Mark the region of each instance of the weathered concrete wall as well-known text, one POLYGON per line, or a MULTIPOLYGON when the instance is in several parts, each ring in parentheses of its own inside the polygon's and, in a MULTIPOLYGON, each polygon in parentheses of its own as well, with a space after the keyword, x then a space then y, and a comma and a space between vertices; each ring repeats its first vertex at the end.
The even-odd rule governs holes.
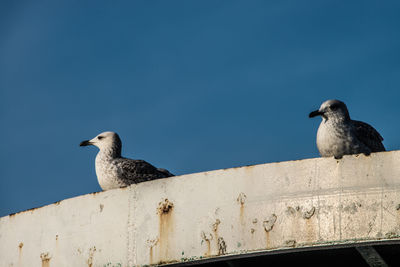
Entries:
POLYGON ((320 158, 268 164, 198 173, 139 184, 127 188, 92 194, 62 201, 52 205, 0 218, 0 266, 130 266, 164 263, 183 262, 214 257, 223 257, 248 253, 271 252, 297 248, 307 248, 364 242, 400 242, 400 151, 373 154, 368 157, 362 155, 345 157, 341 160, 320 158))

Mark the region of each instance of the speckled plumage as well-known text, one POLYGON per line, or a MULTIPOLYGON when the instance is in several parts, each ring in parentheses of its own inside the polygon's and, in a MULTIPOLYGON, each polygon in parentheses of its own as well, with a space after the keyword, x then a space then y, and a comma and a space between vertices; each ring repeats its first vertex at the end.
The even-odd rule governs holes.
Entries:
POLYGON ((320 115, 322 118, 317 134, 317 146, 321 156, 326 157, 334 156, 336 158, 340 158, 344 155, 363 153, 368 155, 372 152, 386 151, 382 143, 383 139, 382 137, 373 127, 366 123, 359 121, 351 120, 346 106, 344 103, 338 100, 328 100, 321 105, 320 109, 310 113, 309 117, 320 115))
POLYGON ((113 132, 105 132, 100 134, 91 140, 81 142, 81 146, 94 145, 100 149, 96 157, 95 164, 96 174, 100 185, 103 190, 106 190, 123 187, 128 185, 142 182, 156 179, 169 177, 174 175, 164 169, 160 169, 143 160, 128 159, 121 156, 122 143, 118 135, 113 132))

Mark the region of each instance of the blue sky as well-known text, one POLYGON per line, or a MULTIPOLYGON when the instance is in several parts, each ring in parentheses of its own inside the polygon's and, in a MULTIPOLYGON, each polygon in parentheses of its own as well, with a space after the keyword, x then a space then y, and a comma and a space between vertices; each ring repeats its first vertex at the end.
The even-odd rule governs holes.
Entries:
POLYGON ((320 119, 308 119, 307 115, 326 99, 337 98, 347 103, 352 118, 370 123, 384 136, 386 149, 393 150, 400 149, 400 105, 400 1, 217 1, 213 0, 191 1, 7 1, 0 2, 0 121, 2 126, 0 157, 0 216, 100 190, 94 170, 95 147, 83 148, 78 146, 80 141, 89 139, 103 131, 116 131, 122 138, 124 156, 148 161, 158 167, 166 168, 177 175, 245 165, 318 157, 315 138, 320 119))

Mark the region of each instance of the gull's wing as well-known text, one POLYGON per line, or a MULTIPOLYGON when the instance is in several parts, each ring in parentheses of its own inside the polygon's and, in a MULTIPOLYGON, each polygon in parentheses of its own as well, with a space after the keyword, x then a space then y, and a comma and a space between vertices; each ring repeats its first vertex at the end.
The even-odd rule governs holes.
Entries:
POLYGON ((359 121, 353 121, 353 126, 354 124, 355 131, 357 138, 369 148, 370 148, 371 152, 376 152, 385 151, 385 148, 383 144, 382 145, 383 138, 372 126, 366 123, 359 121))
POLYGON ((128 185, 130 184, 153 180, 173 176, 173 175, 166 170, 162 170, 158 169, 149 163, 143 160, 136 160, 123 158, 115 159, 115 163, 118 167, 118 177, 122 180, 128 185))

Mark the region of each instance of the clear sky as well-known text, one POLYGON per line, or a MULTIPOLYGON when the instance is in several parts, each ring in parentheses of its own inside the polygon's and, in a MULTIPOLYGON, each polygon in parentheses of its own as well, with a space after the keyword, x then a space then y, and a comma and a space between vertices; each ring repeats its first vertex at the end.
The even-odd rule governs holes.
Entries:
POLYGON ((89 139, 103 131, 116 131, 122 139, 124 156, 148 161, 158 167, 166 168, 177 175, 254 164, 319 157, 314 139, 320 118, 308 119, 308 113, 318 108, 324 100, 334 98, 344 101, 348 106, 352 118, 370 123, 381 133, 387 150, 400 149, 400 12, 400 1, 236 1, 230 0, 170 1, 16 1, 0 1, 0 141, 0 216, 100 190, 94 170, 95 147, 79 147, 80 141, 89 139))

